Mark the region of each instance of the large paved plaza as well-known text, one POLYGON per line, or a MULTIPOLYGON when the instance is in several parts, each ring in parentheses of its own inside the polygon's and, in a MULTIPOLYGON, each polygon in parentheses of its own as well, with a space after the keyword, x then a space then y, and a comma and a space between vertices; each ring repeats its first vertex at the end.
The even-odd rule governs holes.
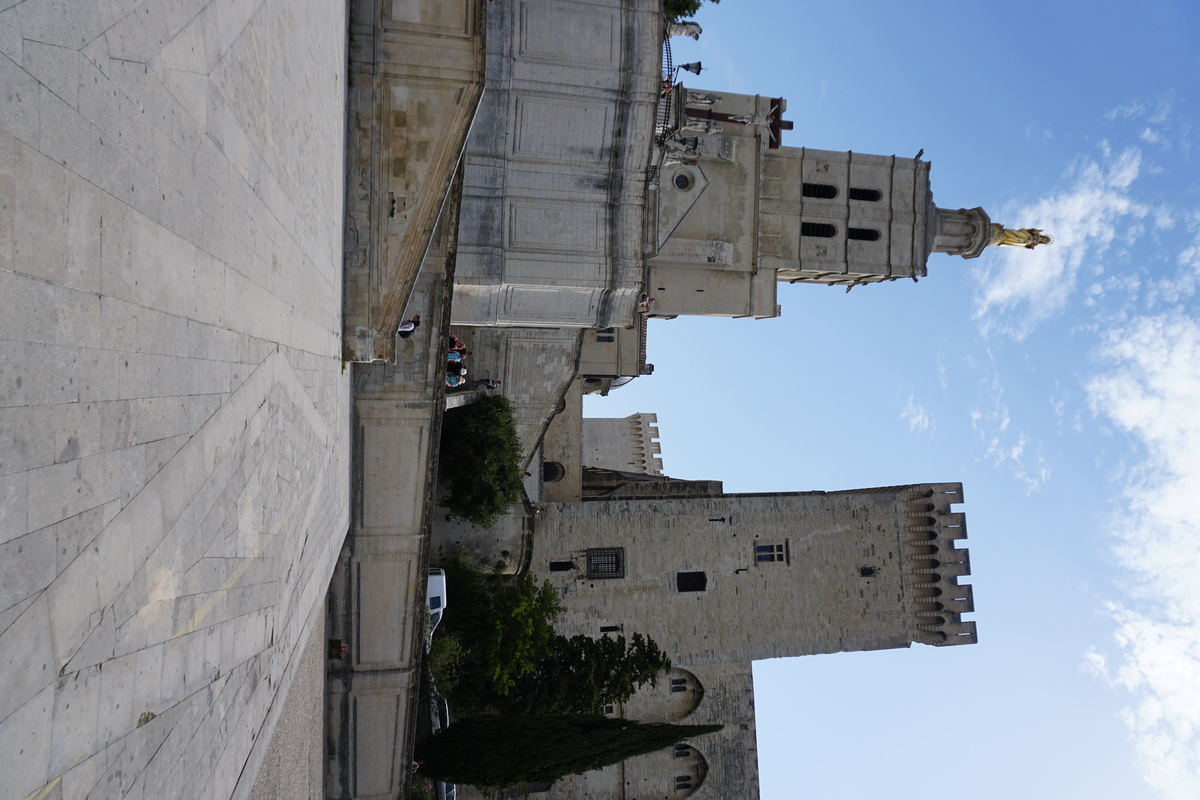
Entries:
POLYGON ((346 4, 321 0, 0 0, 0 503, 0 798, 248 798, 322 602, 349 521, 350 375, 340 362, 346 4))

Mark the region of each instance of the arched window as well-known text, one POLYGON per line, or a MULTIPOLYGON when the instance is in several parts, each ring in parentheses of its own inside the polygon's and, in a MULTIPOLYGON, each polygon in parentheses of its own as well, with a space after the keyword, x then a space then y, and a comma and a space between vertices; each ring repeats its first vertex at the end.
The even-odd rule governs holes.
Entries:
POLYGON ((543 462, 542 470, 544 482, 555 482, 560 481, 565 477, 566 473, 565 467, 559 462, 551 461, 543 462))
POLYGON ((858 228, 852 227, 848 229, 848 238, 852 240, 869 241, 877 241, 880 237, 880 232, 874 229, 858 228))
POLYGON ((837 197, 838 191, 836 186, 830 184, 818 183, 803 183, 802 188, 802 192, 803 196, 808 198, 829 199, 833 199, 837 197))
POLYGON ((802 222, 801 231, 801 236, 812 237, 831 238, 836 235, 837 231, 836 227, 831 224, 824 223, 802 222))
POLYGON ((879 190, 851 187, 848 192, 849 199, 854 200, 870 202, 879 202, 882 198, 882 194, 879 190))

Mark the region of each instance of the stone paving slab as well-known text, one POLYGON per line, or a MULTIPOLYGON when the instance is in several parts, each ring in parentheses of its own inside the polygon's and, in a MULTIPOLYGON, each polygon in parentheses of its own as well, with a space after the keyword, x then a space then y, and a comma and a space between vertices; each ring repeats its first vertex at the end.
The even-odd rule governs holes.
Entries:
POLYGON ((0 1, 0 298, 0 598, 0 798, 249 797, 325 594, 349 521, 350 383, 340 360, 346 35, 346 4, 310 0, 0 1))

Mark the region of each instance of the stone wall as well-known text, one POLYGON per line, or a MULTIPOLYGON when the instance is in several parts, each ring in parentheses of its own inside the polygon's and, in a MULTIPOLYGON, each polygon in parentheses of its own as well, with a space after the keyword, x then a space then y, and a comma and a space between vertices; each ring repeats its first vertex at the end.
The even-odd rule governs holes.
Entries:
POLYGON ((454 303, 454 323, 477 325, 593 327, 631 324, 642 285, 642 253, 645 181, 653 135, 663 26, 661 4, 655 0, 599 0, 588 2, 518 0, 487 5, 487 79, 485 96, 466 151, 463 208, 454 303))
POLYGON ((531 568, 552 580, 568 608, 558 626, 565 632, 595 635, 601 626, 619 625, 651 635, 675 662, 684 666, 845 651, 906 647, 915 640, 939 645, 974 642, 974 623, 961 621, 961 612, 972 610, 969 587, 959 587, 957 577, 969 573, 966 553, 952 544, 966 535, 962 515, 950 511, 950 503, 961 502, 961 488, 953 483, 842 492, 720 496, 682 500, 602 500, 548 505, 536 535, 531 568), (575 564, 569 571, 550 571, 550 562, 575 564), (619 576, 604 566, 612 557, 620 559, 619 576))

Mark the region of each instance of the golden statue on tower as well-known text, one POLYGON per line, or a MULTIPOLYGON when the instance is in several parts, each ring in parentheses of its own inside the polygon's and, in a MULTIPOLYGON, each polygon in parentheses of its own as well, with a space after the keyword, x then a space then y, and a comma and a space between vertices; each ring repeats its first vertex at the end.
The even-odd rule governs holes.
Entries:
POLYGON ((1052 237, 1044 234, 1041 229, 1030 228, 1018 229, 1008 229, 998 224, 992 223, 992 236, 988 246, 1003 246, 1022 247, 1028 249, 1033 249, 1039 245, 1052 243, 1052 237))

